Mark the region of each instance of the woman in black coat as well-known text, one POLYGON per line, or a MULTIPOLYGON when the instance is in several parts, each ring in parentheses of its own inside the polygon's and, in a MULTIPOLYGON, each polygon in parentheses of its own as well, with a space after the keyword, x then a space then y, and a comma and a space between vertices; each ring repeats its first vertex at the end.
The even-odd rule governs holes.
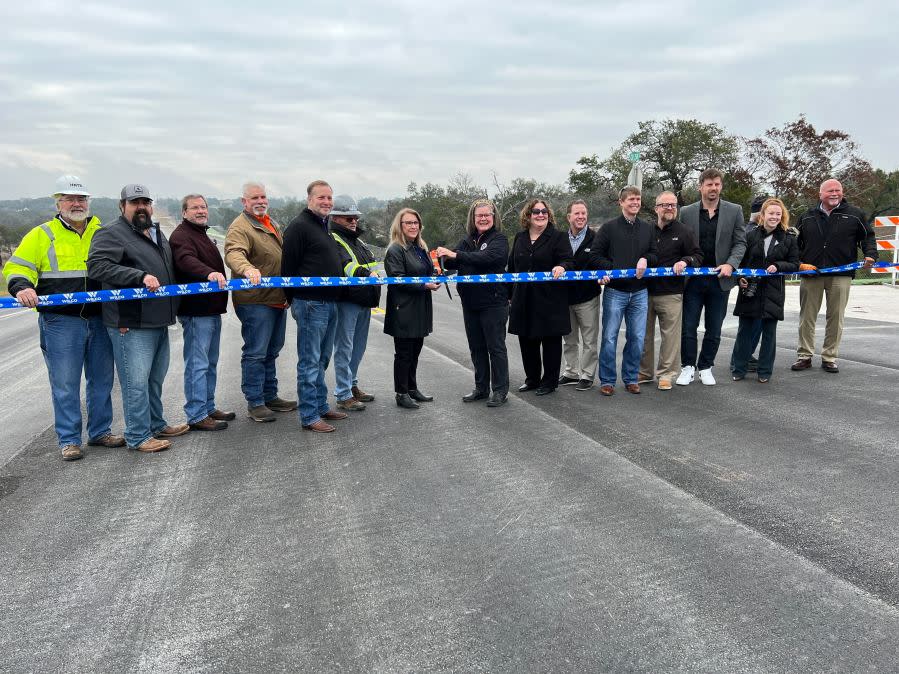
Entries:
MULTIPOLYGON (((464 324, 475 374, 475 389, 461 398, 464 403, 490 398, 486 406, 495 407, 505 404, 509 386, 508 361, 505 340, 509 306, 506 283, 460 283, 456 287, 462 303, 464 324)), ((504 273, 509 252, 508 240, 500 231, 502 224, 494 204, 486 199, 478 199, 469 208, 467 224, 467 236, 460 241, 455 251, 440 246, 436 250, 437 255, 445 259, 445 268, 456 269, 463 275, 504 273)))
MULTIPOLYGON (((433 397, 422 393, 418 388, 416 374, 419 355, 423 347, 424 337, 432 332, 433 314, 431 293, 441 285, 431 282, 422 284, 392 284, 388 286, 384 332, 393 336, 395 345, 394 378, 397 405, 404 408, 419 409, 419 402, 431 402, 433 397)), ((416 276, 433 276, 433 269, 425 243, 421 237, 422 226, 420 214, 406 207, 398 212, 391 225, 390 232, 391 242, 385 254, 384 265, 387 277, 416 276)))
MULTIPOLYGON (((739 281, 740 288, 734 312, 740 319, 733 355, 733 380, 738 381, 744 379, 747 372, 749 358, 754 347, 753 335, 761 325, 761 343, 758 366, 758 382, 768 383, 772 374, 776 348, 776 324, 784 319, 785 285, 783 276, 764 277, 742 277, 739 281)), ((747 244, 741 268, 764 269, 769 273, 791 273, 799 270, 799 257, 797 237, 787 232, 789 224, 789 213, 781 200, 772 198, 764 201, 758 226, 747 234, 747 244)))
MULTIPOLYGON (((515 283, 512 292, 509 325, 509 333, 518 335, 525 373, 525 383, 517 389, 521 392, 536 389, 537 396, 552 393, 557 387, 561 369, 562 337, 571 331, 568 307, 568 294, 564 283, 548 281, 515 283)), ((547 202, 541 199, 531 199, 520 213, 521 231, 515 236, 508 264, 508 272, 552 271, 554 279, 574 266, 573 256, 567 234, 556 229, 554 215, 547 202)))

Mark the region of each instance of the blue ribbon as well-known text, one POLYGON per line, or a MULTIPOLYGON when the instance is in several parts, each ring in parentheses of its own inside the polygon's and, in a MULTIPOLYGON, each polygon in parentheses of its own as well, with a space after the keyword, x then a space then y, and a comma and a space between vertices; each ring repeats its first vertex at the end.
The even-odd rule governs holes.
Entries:
MULTIPOLYGON (((636 278, 636 269, 568 271, 555 280, 549 271, 490 274, 417 277, 263 277, 260 283, 254 285, 247 279, 231 279, 221 290, 216 282, 206 282, 161 286, 155 293, 143 288, 131 288, 68 293, 39 296, 39 306, 64 306, 90 303, 196 295, 229 291, 235 292, 263 288, 346 287, 344 286, 440 283, 507 283, 597 280, 606 277, 613 279, 636 278)), ((833 273, 857 270, 863 266, 863 261, 812 271, 768 274, 764 269, 735 269, 734 276, 753 277, 833 273)), ((718 275, 713 267, 687 267, 680 276, 703 276, 718 275)), ((643 278, 677 276, 671 267, 647 268, 643 278)), ((20 304, 14 297, 0 297, 0 309, 22 308, 20 304)), ((874 263, 873 268, 886 268, 896 266, 889 262, 874 263)))

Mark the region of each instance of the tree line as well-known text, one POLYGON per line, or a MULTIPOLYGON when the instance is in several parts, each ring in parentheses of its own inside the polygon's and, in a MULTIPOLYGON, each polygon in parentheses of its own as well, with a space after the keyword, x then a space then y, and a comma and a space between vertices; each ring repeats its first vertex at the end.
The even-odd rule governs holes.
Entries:
MULTIPOLYGON (((529 178, 515 178, 505 183, 495 173, 489 185, 478 184, 463 171, 450 178, 446 185, 409 183, 403 196, 385 201, 369 196, 358 201, 370 242, 383 246, 388 242, 390 221, 401 208, 412 207, 422 215, 425 238, 430 245, 453 245, 463 236, 468 208, 473 200, 487 196, 496 202, 505 229, 515 231, 520 209, 528 199, 538 195, 551 203, 564 227, 564 206, 576 197, 586 200, 593 225, 617 215, 618 190, 625 185, 632 165, 628 155, 638 152, 643 175, 644 204, 651 204, 655 195, 664 190, 674 191, 681 205, 698 199, 696 179, 703 169, 714 166, 726 173, 722 198, 743 206, 748 219, 749 204, 757 194, 781 197, 794 217, 818 201, 818 187, 826 178, 835 177, 842 182, 848 198, 873 218, 880 215, 899 214, 899 170, 885 171, 870 165, 848 133, 834 129, 818 130, 801 114, 796 120, 767 130, 756 138, 740 138, 718 125, 689 118, 639 121, 637 128, 603 159, 596 153, 579 157, 565 184, 550 184, 529 178)), ((0 251, 10 252, 30 228, 47 220, 56 211, 52 198, 0 201, 0 251)), ((209 198, 210 226, 222 230, 241 212, 240 200, 209 198)), ((270 198, 270 214, 284 227, 306 206, 303 198, 270 198)), ((91 203, 92 212, 106 223, 118 217, 118 201, 110 198, 94 198, 91 203)), ((180 217, 180 202, 176 199, 159 199, 155 204, 156 217, 167 213, 176 223, 180 217)), ((655 218, 649 207, 646 217, 655 218)))

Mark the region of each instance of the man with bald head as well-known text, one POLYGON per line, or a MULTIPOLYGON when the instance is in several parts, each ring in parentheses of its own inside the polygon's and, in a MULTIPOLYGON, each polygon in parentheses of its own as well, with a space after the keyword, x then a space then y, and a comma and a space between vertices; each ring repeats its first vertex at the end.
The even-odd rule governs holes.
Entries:
MULTIPOLYGON (((828 179, 821 184, 819 192, 820 200, 818 205, 808 210, 798 221, 800 257, 802 263, 817 268, 833 267, 856 262, 858 248, 863 251, 865 268, 871 267, 877 257, 875 233, 862 210, 849 204, 844 197, 842 184, 837 179, 828 179)), ((829 274, 803 275, 800 284, 800 315, 797 359, 790 369, 798 371, 811 368, 815 347, 815 323, 822 301, 826 296, 826 319, 824 340, 821 352, 821 366, 827 373, 838 373, 837 358, 851 282, 855 272, 841 272, 829 274)))

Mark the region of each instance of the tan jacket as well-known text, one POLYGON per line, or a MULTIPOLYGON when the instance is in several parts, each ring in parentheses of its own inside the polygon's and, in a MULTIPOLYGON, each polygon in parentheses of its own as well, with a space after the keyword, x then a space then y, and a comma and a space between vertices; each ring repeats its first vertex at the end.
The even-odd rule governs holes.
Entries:
MULTIPOLYGON (((282 239, 280 232, 273 234, 253 218, 241 213, 229 226, 225 241, 225 262, 232 272, 232 278, 243 278, 250 267, 259 269, 263 277, 281 276, 282 239)), ((232 299, 235 304, 263 304, 274 305, 286 303, 286 297, 283 291, 277 287, 233 292, 232 299)))

